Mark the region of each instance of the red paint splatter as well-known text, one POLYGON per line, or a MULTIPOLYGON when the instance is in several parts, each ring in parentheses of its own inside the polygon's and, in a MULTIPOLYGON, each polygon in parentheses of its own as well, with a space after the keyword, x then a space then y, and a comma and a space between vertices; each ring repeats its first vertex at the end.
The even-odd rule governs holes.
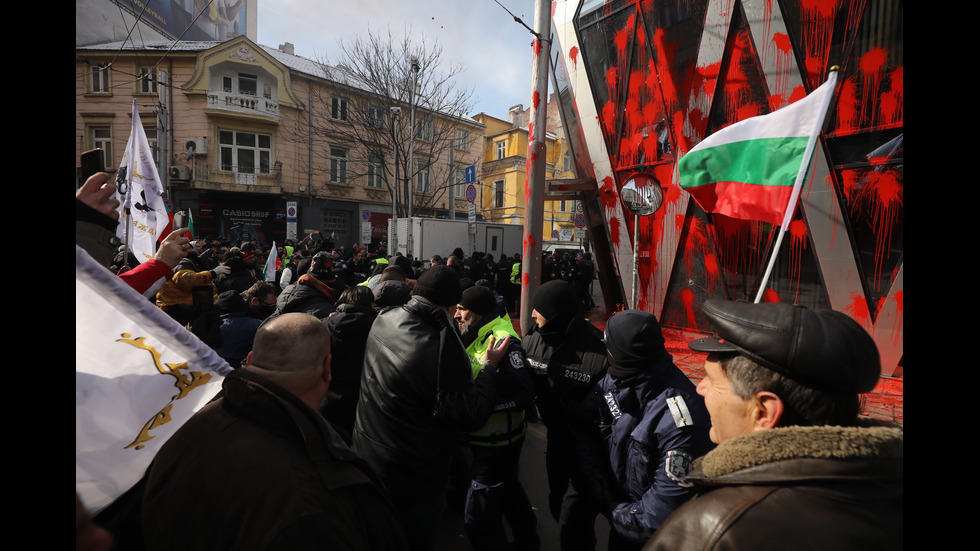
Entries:
POLYGON ((580 50, 576 47, 578 46, 573 46, 569 51, 569 56, 571 60, 576 67, 577 69, 577 59, 579 51, 580 50))
POLYGON ((532 95, 532 105, 534 109, 538 109, 540 105, 540 92, 536 90, 535 90, 532 95))
POLYGON ((538 57, 540 55, 542 47, 540 40, 539 40, 535 38, 532 42, 532 48, 534 56, 534 57, 538 57))
POLYGON ((894 293, 894 300, 896 304, 896 319, 893 326, 892 337, 893 342, 897 344, 900 343, 903 338, 903 333, 904 303, 904 290, 899 290, 894 293))
POLYGON ((687 327, 696 329, 697 327, 694 304, 695 296, 694 292, 689 288, 684 288, 680 293, 680 298, 684 307, 684 311, 687 327))
POLYGON ((773 43, 776 48, 785 53, 792 53, 792 45, 790 41, 789 36, 785 33, 776 32, 773 36, 773 43))
POLYGON ((808 230, 805 222, 801 219, 795 219, 790 222, 788 231, 790 235, 790 259, 787 276, 791 282, 795 282, 797 287, 794 302, 799 298, 801 269, 803 254, 808 244, 808 230))
POLYGON ((861 293, 852 293, 849 304, 844 308, 844 312, 850 316, 867 330, 872 333, 872 326, 867 302, 861 293))
POLYGON ((871 221, 873 235, 875 235, 875 280, 882 284, 881 272, 884 260, 890 255, 892 230, 900 215, 903 204, 904 189, 902 175, 887 168, 880 167, 867 171, 859 180, 850 182, 851 210, 854 215, 863 211, 871 221))
POLYGON ((625 55, 629 34, 629 28, 623 28, 615 33, 613 40, 620 55, 625 55))
POLYGON ((771 288, 767 288, 763 293, 761 300, 762 303, 778 303, 782 302, 778 294, 775 290, 771 288))

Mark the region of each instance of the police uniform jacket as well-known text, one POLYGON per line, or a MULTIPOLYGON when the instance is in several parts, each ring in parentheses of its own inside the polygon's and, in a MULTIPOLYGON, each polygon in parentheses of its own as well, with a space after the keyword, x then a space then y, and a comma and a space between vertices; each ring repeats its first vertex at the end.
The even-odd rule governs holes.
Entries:
POLYGON ((645 551, 680 551, 790 549, 805 551, 828 550, 894 550, 903 548, 903 429, 867 421, 860 427, 788 427, 759 431, 727 440, 697 462, 688 479, 694 486, 697 496, 676 510, 645 547, 645 551))
POLYGON ((660 358, 636 375, 619 379, 607 374, 596 388, 596 399, 601 420, 600 429, 617 486, 618 498, 611 503, 613 529, 632 541, 645 542, 673 511, 693 495, 683 483, 695 458, 703 456, 714 447, 709 438, 710 419, 702 397, 697 394, 694 384, 674 365, 670 354, 664 353, 660 358))
POLYGON ((495 338, 495 345, 508 337, 511 337, 507 355, 498 366, 496 390, 496 404, 486 424, 479 430, 469 434, 467 440, 471 445, 495 447, 509 445, 519 440, 524 436, 526 426, 524 418, 524 411, 533 405, 533 380, 524 358, 520 340, 509 317, 505 314, 497 317, 485 317, 480 325, 470 330, 476 331, 476 336, 467 347, 467 353, 471 360, 474 377, 477 377, 485 362, 491 335, 495 338))

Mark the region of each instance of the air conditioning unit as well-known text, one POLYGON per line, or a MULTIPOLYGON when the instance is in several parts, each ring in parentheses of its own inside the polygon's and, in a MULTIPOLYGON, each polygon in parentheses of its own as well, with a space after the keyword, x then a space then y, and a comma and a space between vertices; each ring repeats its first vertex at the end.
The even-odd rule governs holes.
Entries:
POLYGON ((170 167, 169 172, 170 178, 173 180, 185 181, 190 179, 190 168, 184 165, 177 165, 170 167))
POLYGON ((189 159, 195 156, 207 156, 207 142, 206 138, 202 138, 198 139, 191 139, 185 140, 185 149, 186 155, 189 159))

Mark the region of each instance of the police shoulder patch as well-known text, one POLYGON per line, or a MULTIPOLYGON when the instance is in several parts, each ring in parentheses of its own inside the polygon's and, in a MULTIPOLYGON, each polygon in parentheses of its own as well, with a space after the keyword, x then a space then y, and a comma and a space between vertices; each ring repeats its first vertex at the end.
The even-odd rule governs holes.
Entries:
POLYGON ((665 463, 665 471, 668 477, 679 484, 683 484, 693 467, 693 457, 688 453, 682 450, 672 450, 667 452, 667 457, 665 463))
POLYGON ((690 412, 682 396, 675 396, 667 398, 666 403, 673 417, 676 427, 680 428, 693 425, 693 420, 690 412))

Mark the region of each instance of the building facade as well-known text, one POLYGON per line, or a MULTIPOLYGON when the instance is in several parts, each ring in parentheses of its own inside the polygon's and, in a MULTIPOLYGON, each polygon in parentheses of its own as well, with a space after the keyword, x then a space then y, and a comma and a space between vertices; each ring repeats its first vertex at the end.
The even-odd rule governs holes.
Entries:
POLYGON ((356 244, 383 250, 387 244, 387 222, 393 213, 405 216, 410 200, 414 216, 448 217, 453 211, 453 183, 460 181, 465 167, 478 164, 483 126, 472 119, 426 110, 416 97, 410 105, 399 98, 384 98, 363 91, 318 63, 295 55, 288 43, 277 48, 259 46, 243 35, 221 42, 158 42, 136 46, 119 43, 76 47, 76 155, 91 148, 104 148, 107 168, 111 173, 118 165, 131 130, 131 111, 134 98, 150 143, 159 153, 158 163, 165 178, 165 195, 174 210, 189 210, 198 237, 213 237, 230 241, 254 239, 264 245, 310 235, 348 248, 356 244), (411 141, 409 110, 415 120, 415 141, 411 141))
MULTIPOLYGON (((482 171, 480 185, 483 191, 481 208, 486 221, 523 225, 525 220, 527 173, 527 157, 529 136, 527 123, 530 110, 521 105, 510 108, 507 121, 481 112, 473 118, 487 127, 483 137, 482 171)), ((584 231, 576 232, 576 214, 581 212, 577 198, 573 193, 565 197, 544 202, 542 242, 570 248, 588 248, 587 237, 584 231)), ((575 179, 572 154, 564 135, 556 98, 552 95, 548 108, 546 179, 553 180, 575 179)))
POLYGON ((551 52, 562 118, 573 151, 579 178, 592 182, 581 195, 600 271, 616 274, 602 287, 613 308, 636 306, 655 314, 664 327, 710 331, 700 306, 708 297, 753 301, 761 289, 764 299, 843 311, 864 326, 878 343, 885 377, 902 378, 904 310, 903 0, 835 0, 760 2, 741 0, 683 0, 663 2, 640 0, 556 0, 553 4, 554 41, 551 52), (779 227, 765 222, 739 220, 705 212, 680 185, 676 162, 704 138, 734 122, 773 111, 800 99, 824 82, 833 66, 840 69, 833 101, 797 206, 767 284, 762 285, 779 227), (624 207, 621 196, 624 184, 637 176, 660 186, 664 205, 653 215, 636 217, 624 207), (640 283, 634 297, 629 284, 635 263, 640 283))

